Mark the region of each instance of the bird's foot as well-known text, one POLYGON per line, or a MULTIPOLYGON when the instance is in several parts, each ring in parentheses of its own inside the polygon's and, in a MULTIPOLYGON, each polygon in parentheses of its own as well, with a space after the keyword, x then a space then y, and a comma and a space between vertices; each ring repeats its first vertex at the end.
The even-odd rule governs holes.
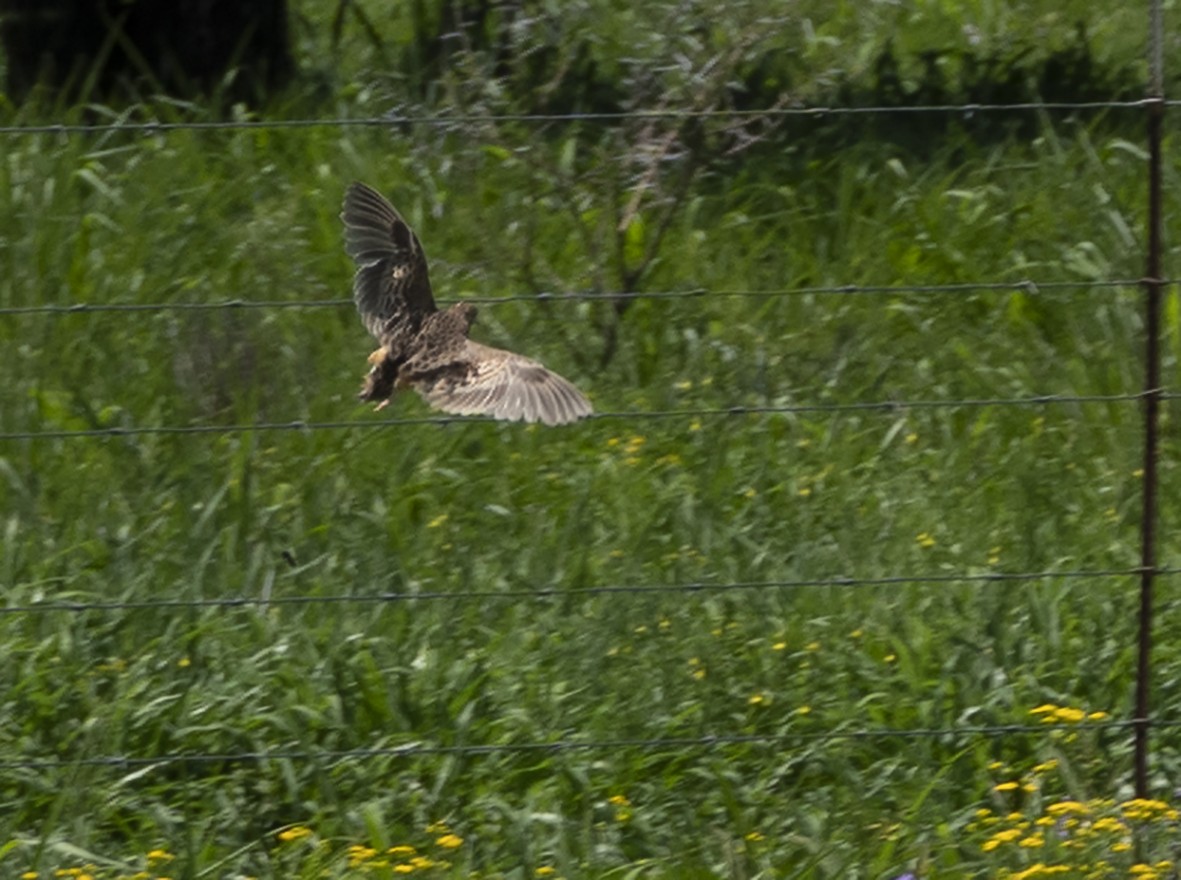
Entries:
POLYGON ((389 405, 389 399, 381 400, 376 406, 374 410, 376 412, 380 411, 389 405))

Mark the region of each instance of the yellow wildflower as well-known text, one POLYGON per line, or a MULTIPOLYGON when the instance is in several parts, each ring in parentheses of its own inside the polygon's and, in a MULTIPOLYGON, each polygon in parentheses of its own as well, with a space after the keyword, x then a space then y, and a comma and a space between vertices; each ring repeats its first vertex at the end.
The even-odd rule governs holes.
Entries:
POLYGON ((1126 826, 1121 822, 1113 817, 1105 816, 1095 821, 1091 826, 1092 830, 1099 832, 1109 832, 1122 833, 1128 830, 1126 826))
POLYGON ((556 870, 553 866, 539 866, 535 871, 535 876, 542 877, 550 876, 554 874, 556 870))
POLYGON ((463 839, 453 833, 449 833, 439 837, 436 841, 436 845, 446 848, 456 848, 462 845, 463 839))
POLYGON ((387 853, 394 856, 411 855, 416 854, 416 848, 410 845, 396 845, 388 849, 387 853))
POLYGON ((1019 786, 1018 782, 1009 781, 1007 782, 1000 783, 994 786, 993 790, 997 792, 1003 792, 1016 790, 1019 786))
POLYGON ((623 807, 630 806, 631 804, 630 800, 623 794, 617 794, 608 798, 608 802, 613 805, 623 807))
MULTIPOLYGON (((292 842, 309 836, 313 833, 311 829, 305 826, 297 825, 281 831, 277 834, 278 839, 283 842, 292 842)), ((149 859, 151 858, 151 854, 149 854, 149 859)))

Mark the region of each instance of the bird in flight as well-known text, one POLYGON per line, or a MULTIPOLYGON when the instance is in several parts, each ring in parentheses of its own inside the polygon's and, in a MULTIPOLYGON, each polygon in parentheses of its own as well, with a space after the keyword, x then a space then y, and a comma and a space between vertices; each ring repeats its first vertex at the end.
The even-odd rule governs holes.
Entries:
POLYGON ((414 388, 433 408, 459 415, 487 415, 499 420, 535 422, 558 426, 591 415, 591 403, 573 384, 527 357, 472 341, 467 336, 478 311, 472 303, 460 302, 441 312, 433 299, 426 258, 417 236, 383 195, 363 183, 355 182, 346 190, 341 217, 345 227, 345 250, 356 264, 352 293, 364 325, 381 346, 368 357, 371 365, 359 397, 385 407, 398 388, 414 388))

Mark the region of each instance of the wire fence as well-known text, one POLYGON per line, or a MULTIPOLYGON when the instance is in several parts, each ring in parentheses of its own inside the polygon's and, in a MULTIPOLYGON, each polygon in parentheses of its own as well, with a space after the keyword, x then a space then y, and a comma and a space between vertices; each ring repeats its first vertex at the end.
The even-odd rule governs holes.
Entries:
MULTIPOLYGON (((164 599, 105 601, 50 601, 0 606, 0 616, 17 614, 72 613, 183 609, 260 608, 276 606, 363 605, 440 601, 451 603, 501 601, 543 601, 555 599, 570 600, 608 595, 683 595, 761 591, 781 591, 826 588, 845 589, 916 585, 986 584, 1002 585, 1037 581, 1114 579, 1141 576, 1140 568, 1099 570, 1048 570, 1033 572, 1012 572, 996 571, 953 574, 915 574, 872 577, 839 577, 790 580, 739 582, 613 585, 576 588, 531 587, 527 589, 387 592, 360 594, 238 596, 183 599, 164 599)), ((1161 568, 1155 572, 1162 576, 1180 574, 1181 569, 1161 568)))
MULTIPOLYGON (((738 406, 719 408, 689 408, 669 410, 643 410, 594 413, 585 418, 590 421, 636 421, 765 415, 820 414, 844 414, 861 412, 898 413, 908 410, 967 409, 1125 403, 1144 400, 1152 391, 1107 395, 1039 395, 1027 397, 980 399, 885 400, 844 403, 738 406)), ((134 437, 144 435, 190 435, 262 432, 298 432, 332 430, 385 428, 400 426, 444 426, 475 421, 495 421, 484 417, 430 416, 429 417, 364 420, 268 422, 236 424, 115 426, 99 428, 0 432, 0 441, 134 437)))
MULTIPOLYGON (((172 753, 156 757, 115 755, 41 760, 0 760, 0 769, 56 770, 82 766, 118 769, 174 764, 231 764, 282 761, 325 762, 435 756, 476 756, 587 751, 610 751, 622 749, 665 750, 712 749, 730 746, 781 746, 794 742, 823 742, 847 740, 899 740, 928 739, 953 742, 968 738, 1032 735, 1043 737, 1054 731, 1075 735, 1082 729, 1098 732, 1130 730, 1135 726, 1135 720, 1110 719, 1081 723, 1060 723, 963 726, 932 728, 841 729, 763 734, 712 734, 679 737, 625 738, 609 740, 580 740, 574 739, 518 743, 439 745, 416 742, 385 747, 327 750, 283 749, 221 753, 172 753)), ((1159 720, 1154 725, 1162 729, 1181 728, 1181 720, 1159 720)))
MULTIPOLYGON (((1150 718, 1148 693, 1152 595, 1155 577, 1179 575, 1181 569, 1157 566, 1151 535, 1155 518, 1157 403, 1181 397, 1160 386, 1159 351, 1149 351, 1149 374, 1143 391, 1104 395, 1056 394, 1016 397, 812 403, 596 413, 592 419, 625 421, 803 414, 895 413, 915 410, 1143 403, 1146 411, 1144 542, 1141 565, 1124 569, 906 574, 864 578, 842 577, 750 582, 604 585, 569 590, 552 588, 323 595, 282 595, 112 601, 85 600, 12 603, 0 607, 0 616, 120 612, 439 602, 540 601, 610 595, 685 594, 952 584, 1008 585, 1038 581, 1137 578, 1142 584, 1139 691, 1135 717, 1087 723, 1087 730, 1136 733, 1138 794, 1146 797, 1147 729, 1181 728, 1181 721, 1150 718)), ((0 759, 0 769, 50 770, 81 766, 123 768, 172 763, 217 764, 279 760, 334 761, 448 755, 484 755, 535 752, 606 751, 631 748, 680 750, 780 744, 808 740, 998 737, 1080 729, 1076 724, 1002 724, 904 729, 833 729, 761 735, 729 733, 697 736, 460 745, 414 743, 376 748, 309 750, 294 748, 226 753, 172 753, 156 756, 89 756, 42 759, 0 759)), ((1006 112, 1140 111, 1152 115, 1181 103, 1155 96, 1133 101, 1054 102, 858 107, 794 107, 752 111, 661 110, 623 113, 424 115, 277 120, 142 122, 0 126, 0 134, 9 137, 130 133, 148 136, 183 131, 222 131, 332 127, 446 126, 486 123, 615 123, 633 120, 765 117, 831 117, 882 114, 984 114, 1006 112)), ((1178 280, 1163 277, 1157 257, 1140 279, 979 281, 918 285, 872 285, 850 284, 754 289, 692 289, 659 291, 549 292, 503 297, 473 297, 468 300, 482 304, 642 300, 692 300, 711 297, 763 299, 815 295, 962 295, 983 292, 1079 292, 1146 287, 1154 298, 1178 280)), ((146 435, 200 435, 257 432, 294 432, 450 425, 461 419, 438 417, 241 424, 116 426, 87 429, 0 431, 0 442, 122 438, 146 435)), ((0 308, 0 316, 262 309, 320 309, 353 307, 351 297, 301 301, 238 299, 207 301, 44 303, 0 308)), ((1159 335, 1158 323, 1150 317, 1146 339, 1159 335)))
MULTIPOLYGON (((1039 281, 1025 279, 1009 282, 983 281, 936 285, 866 285, 852 284, 764 289, 715 289, 699 288, 657 291, 583 291, 549 292, 492 297, 463 297, 462 301, 489 306, 512 303, 578 302, 723 298, 771 299, 781 297, 829 295, 861 296, 870 295, 898 296, 912 294, 972 294, 982 292, 1017 292, 1032 295, 1045 291, 1083 291, 1138 287, 1143 285, 1144 279, 1059 281, 1039 281)), ((37 315, 69 315, 117 312, 209 311, 251 309, 275 310, 294 309, 349 308, 356 307, 353 298, 302 300, 256 300, 237 298, 209 301, 160 301, 139 303, 96 302, 48 303, 0 307, 0 316, 37 315)), ((438 303, 448 305, 462 300, 442 298, 438 303)), ((1175 285, 1177 280, 1168 279, 1160 282, 1168 286, 1175 285)))
POLYGON ((113 122, 101 123, 66 123, 0 126, 0 136, 131 133, 147 135, 180 131, 213 131, 301 129, 323 127, 346 128, 377 128, 408 125, 453 126, 487 124, 612 123, 659 120, 814 118, 909 114, 956 114, 966 116, 1011 112, 1072 112, 1110 110, 1142 110, 1156 105, 1172 106, 1180 102, 1149 98, 1131 100, 1060 102, 972 103, 916 105, 846 106, 807 106, 752 109, 655 109, 614 112, 550 113, 402 114, 395 112, 373 117, 331 117, 304 119, 113 122))

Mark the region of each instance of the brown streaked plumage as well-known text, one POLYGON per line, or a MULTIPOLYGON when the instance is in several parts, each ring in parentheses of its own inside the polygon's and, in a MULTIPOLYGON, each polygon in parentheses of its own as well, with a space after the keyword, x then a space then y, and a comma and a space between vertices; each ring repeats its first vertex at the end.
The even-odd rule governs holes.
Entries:
POLYGON ((384 408, 398 388, 411 387, 438 410, 461 415, 486 415, 503 420, 566 424, 592 414, 591 404, 573 384, 527 357, 471 341, 467 336, 477 311, 473 304, 461 302, 444 311, 437 310, 431 289, 426 258, 418 238, 385 197, 363 183, 355 182, 346 191, 341 218, 345 226, 345 250, 357 265, 353 286, 354 299, 364 324, 381 345, 369 358, 371 367, 359 396, 384 408))

